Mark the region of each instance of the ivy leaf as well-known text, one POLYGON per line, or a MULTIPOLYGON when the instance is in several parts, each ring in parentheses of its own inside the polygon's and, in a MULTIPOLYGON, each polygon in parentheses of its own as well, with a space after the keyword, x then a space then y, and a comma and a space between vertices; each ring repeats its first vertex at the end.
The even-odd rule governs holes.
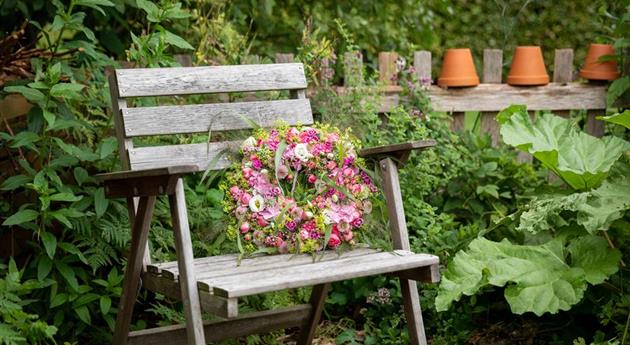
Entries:
POLYGON ((520 314, 532 312, 539 316, 545 313, 556 313, 561 310, 567 310, 581 300, 589 282, 598 283, 616 271, 619 254, 602 247, 601 241, 589 235, 574 240, 567 249, 559 238, 541 245, 521 245, 513 244, 506 240, 495 242, 480 237, 472 241, 467 250, 458 252, 445 273, 436 298, 436 307, 438 311, 446 311, 452 302, 458 300, 463 295, 473 295, 486 285, 505 287, 504 295, 513 313, 520 314), (566 261, 567 252, 571 254, 571 263, 566 261), (592 255, 597 250, 598 254, 592 255))
POLYGON ((181 37, 166 30, 164 30, 163 33, 165 42, 175 46, 182 49, 193 50, 194 50, 194 47, 192 46, 185 40, 181 37))
POLYGON ((32 178, 28 176, 22 175, 15 175, 6 179, 0 186, 0 190, 8 190, 6 191, 14 190, 25 185, 27 183, 31 182, 32 178))
POLYGON ((598 116, 597 119, 603 120, 607 122, 614 123, 623 126, 628 129, 630 129, 630 110, 626 110, 622 113, 618 113, 610 116, 598 116))
POLYGON ((9 226, 22 224, 36 219, 40 215, 37 211, 29 209, 26 209, 19 211, 14 214, 5 220, 2 224, 4 226, 9 226))
POLYGON ((57 241, 56 237, 52 234, 48 232, 43 232, 41 236, 42 242, 43 244, 48 257, 53 258, 56 250, 57 245, 57 241))
POLYGON ((41 91, 31 88, 24 86, 8 86, 4 88, 4 92, 13 93, 19 93, 23 96, 28 100, 36 103, 44 101, 46 97, 41 91))
POLYGON ((74 83, 61 83, 53 86, 50 91, 50 95, 54 97, 62 97, 66 99, 72 99, 80 97, 80 92, 85 86, 85 85, 74 83))
POLYGON ((596 138, 575 129, 568 120, 549 113, 542 114, 534 124, 524 106, 510 106, 499 113, 497 119, 501 124, 500 132, 505 143, 518 148, 531 154, 545 166, 557 174, 568 184, 575 189, 589 189, 598 185, 603 181, 611 167, 618 159, 624 151, 630 149, 630 144, 622 139, 612 136, 596 138))

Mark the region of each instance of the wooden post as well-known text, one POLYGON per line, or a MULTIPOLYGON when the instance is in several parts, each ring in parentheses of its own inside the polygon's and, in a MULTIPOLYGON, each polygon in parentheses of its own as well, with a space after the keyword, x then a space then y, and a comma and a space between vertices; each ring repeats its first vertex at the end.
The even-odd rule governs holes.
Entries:
POLYGON ((380 52, 378 57, 379 67, 379 79, 385 82, 386 85, 397 85, 396 77, 397 79, 397 72, 398 74, 396 63, 398 59, 398 54, 395 52, 380 52))
MULTIPOLYGON (((502 80, 502 73, 503 57, 502 50, 496 49, 484 49, 483 56, 483 69, 482 82, 489 84, 501 84, 502 80)), ((481 118, 481 129, 482 133, 490 133, 492 140, 492 146, 496 147, 499 142, 499 131, 500 127, 496 121, 497 112, 483 112, 480 114, 481 118)))
POLYGON ((321 65, 318 72, 319 76, 319 85, 322 86, 329 86, 334 75, 334 69, 330 67, 330 61, 327 57, 321 60, 321 65))
POLYGON ((352 52, 345 52, 343 61, 344 67, 344 86, 349 87, 357 86, 362 85, 364 81, 363 74, 363 64, 362 55, 359 51, 352 52))
MULTIPOLYGON (((409 238, 407 230, 402 198, 399 181, 398 170, 396 163, 390 158, 385 158, 379 162, 380 168, 383 178, 383 192, 386 198, 389 218, 390 229, 392 236, 392 240, 394 249, 410 250, 409 238)), ((410 344, 417 345, 425 345, 427 344, 417 286, 416 281, 400 278, 401 291, 403 296, 404 306, 404 310, 409 330, 410 344)))
POLYGON ((311 294, 310 303, 312 307, 309 319, 306 320, 305 324, 301 327, 297 342, 297 345, 311 345, 321 317, 328 291, 330 287, 330 283, 325 283, 323 284, 319 284, 314 286, 311 294))
POLYGON ((431 65, 432 61, 432 57, 430 51, 415 51, 414 54, 414 67, 417 79, 421 82, 430 82, 432 77, 432 67, 431 65))
POLYGON ((275 56, 275 62, 278 63, 292 63, 294 60, 294 54, 288 53, 276 53, 275 56))
POLYGON ((553 81, 555 83, 561 83, 565 84, 573 81, 573 56, 574 54, 573 49, 556 49, 555 52, 554 62, 553 81))

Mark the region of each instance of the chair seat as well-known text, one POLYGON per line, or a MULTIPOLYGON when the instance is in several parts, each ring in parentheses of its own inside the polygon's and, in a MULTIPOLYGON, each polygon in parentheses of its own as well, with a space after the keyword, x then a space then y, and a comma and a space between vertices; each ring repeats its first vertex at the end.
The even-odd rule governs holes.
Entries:
MULTIPOLYGON (((391 252, 365 248, 360 248, 341 253, 329 251, 314 256, 306 254, 263 255, 245 259, 238 263, 238 256, 233 254, 194 259, 194 269, 201 299, 230 299, 256 294, 314 285, 373 275, 405 271, 409 273, 406 278, 420 280, 427 276, 419 270, 414 278, 414 269, 425 268, 436 272, 439 261, 437 256, 426 254, 417 254, 399 249, 391 252)), ((147 269, 148 273, 145 278, 145 286, 150 289, 177 298, 178 277, 179 270, 176 261, 149 265, 147 269)), ((235 316, 235 311, 226 313, 228 317, 235 316)), ((237 308, 225 305, 220 308, 237 308)))

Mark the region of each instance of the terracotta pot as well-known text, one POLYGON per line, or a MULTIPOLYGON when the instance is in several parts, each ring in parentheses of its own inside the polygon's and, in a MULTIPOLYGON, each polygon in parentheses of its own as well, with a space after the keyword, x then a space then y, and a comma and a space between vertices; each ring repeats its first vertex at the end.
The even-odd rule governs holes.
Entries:
POLYGON ((520 46, 516 48, 512 61, 511 67, 507 79, 507 83, 511 85, 531 86, 538 85, 545 85, 549 83, 549 77, 546 70, 541 49, 539 46, 520 46))
POLYGON ((616 61, 608 61, 602 62, 598 61, 601 56, 608 55, 614 55, 615 53, 613 46, 608 44, 591 44, 583 67, 580 72, 581 77, 592 80, 614 80, 618 78, 620 74, 618 70, 616 61))
POLYGON ((444 56, 442 68, 438 80, 438 85, 441 86, 456 87, 475 86, 479 84, 479 78, 476 71, 470 49, 466 48, 462 48, 458 49, 448 49, 444 56))

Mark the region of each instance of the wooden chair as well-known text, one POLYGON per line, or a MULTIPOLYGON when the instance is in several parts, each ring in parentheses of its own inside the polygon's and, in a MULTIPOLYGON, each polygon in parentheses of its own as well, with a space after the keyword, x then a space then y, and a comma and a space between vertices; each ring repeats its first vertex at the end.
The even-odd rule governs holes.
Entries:
POLYGON ((277 329, 300 327, 298 344, 311 344, 331 282, 379 274, 395 274, 399 276, 404 300, 404 308, 412 344, 426 344, 416 280, 435 283, 439 280, 438 257, 426 254, 413 254, 410 250, 398 178, 397 164, 403 163, 411 150, 432 147, 436 142, 425 141, 386 146, 363 150, 360 154, 379 158, 390 217, 390 225, 395 252, 386 252, 370 249, 358 249, 338 255, 333 252, 326 253, 321 261, 314 262, 309 255, 294 257, 290 255, 261 256, 242 260, 238 266, 236 254, 194 259, 193 255, 182 176, 210 168, 221 169, 230 164, 228 158, 214 159, 219 152, 238 143, 228 142, 142 147, 134 147, 133 137, 201 132, 246 129, 251 121, 243 120, 243 115, 263 126, 271 126, 279 118, 292 125, 313 123, 311 108, 305 93, 307 85, 302 63, 176 68, 120 69, 111 74, 109 81, 123 171, 99 175, 109 198, 127 198, 132 229, 131 247, 126 269, 113 339, 114 344, 199 344, 277 329), (186 324, 129 332, 131 319, 139 285, 169 297, 182 299, 186 324), (214 104, 180 105, 128 108, 126 99, 133 97, 264 91, 269 90, 290 90, 291 99, 214 104), (156 199, 160 195, 168 195, 176 246, 177 262, 151 263, 147 238, 156 199), (238 297, 305 286, 313 286, 310 304, 238 315, 238 297), (218 315, 222 321, 202 322, 201 310, 218 315))

